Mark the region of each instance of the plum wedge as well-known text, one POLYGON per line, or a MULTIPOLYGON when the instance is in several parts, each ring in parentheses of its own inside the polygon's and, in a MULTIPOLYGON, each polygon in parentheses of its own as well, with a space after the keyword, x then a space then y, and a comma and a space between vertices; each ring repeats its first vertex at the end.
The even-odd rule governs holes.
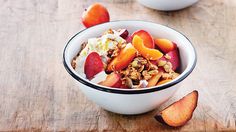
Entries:
POLYGON ((175 50, 169 52, 164 56, 163 56, 157 61, 161 61, 170 62, 172 65, 172 70, 175 71, 179 68, 180 64, 180 60, 179 51, 177 47, 175 50), (165 56, 168 56, 169 58, 168 60, 165 56))
POLYGON ((198 99, 198 91, 194 90, 194 91, 185 96, 181 99, 179 101, 175 102, 160 112, 159 114, 155 115, 155 119, 161 123, 166 125, 174 127, 178 127, 182 126, 188 122, 192 117, 194 111, 197 105, 198 99))
POLYGON ((102 60, 100 56, 97 52, 91 52, 87 57, 85 61, 84 72, 86 75, 87 79, 91 80, 95 75, 102 71, 104 71, 104 66, 102 60))
POLYGON ((107 76, 105 80, 99 83, 101 85, 109 87, 120 87, 122 84, 121 78, 119 74, 113 72, 107 76))

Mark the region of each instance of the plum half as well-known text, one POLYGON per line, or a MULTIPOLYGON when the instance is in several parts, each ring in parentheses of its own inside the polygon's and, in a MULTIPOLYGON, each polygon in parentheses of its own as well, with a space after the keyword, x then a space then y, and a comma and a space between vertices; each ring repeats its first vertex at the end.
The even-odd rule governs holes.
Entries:
POLYGON ((179 127, 185 125, 192 117, 194 111, 197 105, 198 99, 198 91, 194 90, 194 91, 185 96, 181 99, 175 102, 166 108, 156 115, 155 114, 155 119, 161 123, 170 126, 175 127, 179 127))

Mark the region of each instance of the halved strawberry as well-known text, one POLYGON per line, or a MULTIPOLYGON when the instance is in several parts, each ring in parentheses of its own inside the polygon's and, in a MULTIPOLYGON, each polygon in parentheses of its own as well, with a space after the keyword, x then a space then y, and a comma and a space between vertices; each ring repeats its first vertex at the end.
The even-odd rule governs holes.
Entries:
POLYGON ((159 49, 165 53, 167 53, 171 51, 176 49, 177 47, 177 45, 173 42, 167 39, 155 39, 155 44, 159 47, 157 48, 161 48, 159 49))
POLYGON ((194 90, 194 91, 185 96, 181 99, 179 101, 175 102, 160 112, 159 114, 155 115, 155 119, 161 123, 164 124, 174 127, 177 127, 182 126, 188 122, 192 117, 194 111, 197 105, 198 99, 198 91, 194 90))
POLYGON ((85 61, 84 70, 85 75, 86 73, 86 78, 90 80, 91 79, 97 74, 102 71, 104 70, 104 66, 102 60, 100 56, 97 52, 91 52, 87 57, 85 61))
POLYGON ((154 41, 152 37, 147 31, 143 30, 139 30, 135 32, 134 32, 131 37, 133 38, 135 35, 139 36, 143 41, 143 42, 145 46, 145 47, 150 48, 154 48, 155 46, 154 41))

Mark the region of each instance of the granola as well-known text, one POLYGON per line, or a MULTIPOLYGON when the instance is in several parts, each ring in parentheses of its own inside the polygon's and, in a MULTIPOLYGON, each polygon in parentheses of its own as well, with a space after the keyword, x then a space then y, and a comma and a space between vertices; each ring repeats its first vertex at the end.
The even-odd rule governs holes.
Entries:
MULTIPOLYGON (((150 43, 145 42, 143 48, 138 47, 143 43, 138 39, 146 39, 135 35, 131 37, 128 37, 128 31, 125 29, 119 29, 117 30, 109 29, 105 31, 101 37, 88 39, 88 41, 82 44, 79 53, 74 58, 71 62, 71 66, 79 73, 83 70, 81 67, 85 69, 85 76, 94 77, 91 81, 98 80, 104 80, 101 82, 97 82, 101 85, 112 87, 129 88, 143 88, 149 86, 154 86, 158 84, 158 81, 170 79, 172 80, 178 77, 180 75, 176 71, 178 66, 179 60, 178 56, 172 56, 176 54, 177 48, 169 52, 175 52, 171 54, 167 53, 163 54, 150 43), (129 38, 133 39, 134 43, 131 44, 129 38), (178 59, 174 61, 178 63, 173 63, 173 59, 178 59), (137 42, 142 43, 137 45, 137 42), (95 69, 91 69, 92 66, 95 69), (150 47, 148 48, 144 46, 150 47), (159 80, 152 80, 157 79, 159 80)), ((139 32, 143 32, 143 30, 139 30, 133 34, 139 34, 139 32)), ((160 50, 163 51, 163 49, 160 50)))

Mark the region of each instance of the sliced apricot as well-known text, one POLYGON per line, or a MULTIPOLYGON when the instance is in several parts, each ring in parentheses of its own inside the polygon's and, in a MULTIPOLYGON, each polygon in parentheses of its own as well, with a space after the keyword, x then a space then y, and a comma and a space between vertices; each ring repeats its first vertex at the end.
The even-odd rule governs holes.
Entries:
POLYGON ((164 84, 171 81, 171 79, 164 79, 166 80, 162 80, 156 84, 158 85, 156 86, 164 84))
POLYGON ((176 49, 177 45, 171 41, 167 39, 155 39, 155 44, 159 47, 157 48, 161 48, 159 49, 165 53, 167 53, 175 49, 176 49))
POLYGON ((178 127, 182 126, 188 122, 192 117, 194 111, 197 106, 198 98, 198 91, 194 90, 194 91, 185 96, 181 99, 180 100, 175 102, 163 110, 159 113, 155 115, 155 119, 161 123, 167 125, 174 127, 178 127))
POLYGON ((144 45, 148 48, 154 48, 155 46, 154 41, 152 37, 147 31, 143 30, 139 30, 137 31, 132 34, 132 38, 136 35, 137 35, 141 38, 142 38, 144 45))
POLYGON ((132 60, 133 60, 136 55, 137 50, 136 50, 132 44, 127 44, 125 48, 121 50, 121 51, 118 56, 117 56, 108 64, 107 69, 106 71, 109 72, 114 71, 118 71, 123 69, 127 67, 132 60))
POLYGON ((157 72, 159 73, 155 75, 150 79, 149 78, 148 83, 147 87, 157 86, 156 85, 157 83, 161 77, 163 72, 157 72))
POLYGON ((132 43, 137 51, 143 56, 147 59, 152 60, 157 60, 163 56, 163 55, 159 50, 155 49, 147 48, 144 44, 142 38, 137 35, 136 34, 133 38, 132 43))

